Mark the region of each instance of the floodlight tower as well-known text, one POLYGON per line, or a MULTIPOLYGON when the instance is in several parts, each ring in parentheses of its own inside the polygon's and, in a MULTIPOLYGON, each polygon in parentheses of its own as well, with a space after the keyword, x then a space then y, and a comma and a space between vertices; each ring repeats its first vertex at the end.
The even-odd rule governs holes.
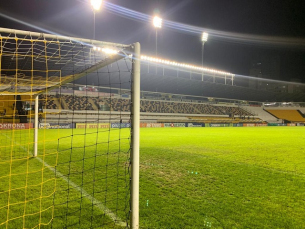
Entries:
POLYGON ((202 43, 202 66, 203 68, 203 64, 204 50, 204 45, 206 41, 207 43, 208 37, 208 33, 204 32, 203 31, 201 39, 202 43))
MULTIPOLYGON (((202 67, 203 69, 203 65, 204 53, 204 45, 206 41, 207 43, 208 37, 208 33, 204 32, 203 31, 201 39, 202 43, 202 67)), ((202 71, 202 81, 204 81, 204 75, 202 71)))
POLYGON ((93 28, 94 26, 93 31, 93 39, 95 39, 95 17, 96 11, 99 11, 102 3, 102 0, 90 0, 92 8, 93 8, 94 17, 93 28))
POLYGON ((156 15, 153 19, 153 24, 156 29, 156 58, 158 54, 157 42, 158 38, 158 29, 161 29, 162 25, 162 23, 163 19, 157 16, 156 15))

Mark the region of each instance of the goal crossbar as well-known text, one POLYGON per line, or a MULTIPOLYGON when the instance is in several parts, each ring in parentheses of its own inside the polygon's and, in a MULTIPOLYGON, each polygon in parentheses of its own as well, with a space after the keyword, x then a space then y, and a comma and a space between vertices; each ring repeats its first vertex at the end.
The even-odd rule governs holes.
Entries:
POLYGON ((12 29, 0 27, 0 35, 2 35, 2 33, 13 34, 17 36, 17 35, 21 35, 25 36, 41 38, 47 39, 60 40, 68 40, 82 43, 87 44, 105 46, 114 46, 122 48, 126 48, 131 46, 130 45, 101 41, 90 39, 81 38, 65 36, 61 35, 53 34, 42 33, 27 31, 12 29))

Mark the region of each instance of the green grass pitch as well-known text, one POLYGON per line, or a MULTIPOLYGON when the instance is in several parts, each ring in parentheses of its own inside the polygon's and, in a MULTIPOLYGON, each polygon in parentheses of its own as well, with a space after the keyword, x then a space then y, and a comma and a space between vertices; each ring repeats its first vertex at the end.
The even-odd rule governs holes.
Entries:
MULTIPOLYGON (((304 218, 305 210, 305 127, 247 127, 243 128, 221 127, 219 128, 171 128, 141 129, 140 170, 140 228, 305 228, 304 218)), ((73 138, 71 130, 40 130, 40 141, 39 150, 47 156, 39 157, 51 166, 57 164, 58 178, 54 178, 54 172, 47 168, 37 159, 17 160, 10 166, 3 163, 0 175, 0 207, 5 205, 10 181, 11 185, 10 201, 11 205, 9 218, 17 218, 8 224, 2 224, 0 228, 29 228, 37 225, 37 218, 41 219, 39 223, 47 225, 40 228, 50 228, 50 214, 54 216, 53 228, 61 228, 65 225, 69 228, 97 228, 102 224, 102 228, 122 228, 105 215, 101 206, 105 206, 123 221, 126 217, 126 195, 128 153, 129 133, 127 129, 116 129, 109 131, 100 129, 98 134, 93 131, 84 135, 84 130, 73 130, 73 138), (33 200, 24 207, 24 198, 33 200), (25 212, 28 218, 18 218, 25 212), (37 215, 39 208, 46 210, 37 215), (12 177, 4 176, 11 171, 12 177), (27 168, 27 176, 22 173, 27 168), (17 187, 29 187, 25 190, 17 187), (75 186, 82 187, 79 191, 75 186), (60 178, 62 174, 67 178, 60 178), (54 204, 54 208, 47 208, 54 204), (56 190, 54 199, 53 190, 56 190), (95 199, 92 204, 92 195, 95 199), (40 196, 46 197, 41 200, 40 196)), ((6 148, 1 148, 0 157, 2 161, 9 160, 10 155, 22 158, 22 151, 33 150, 26 143, 27 136, 33 136, 30 131, 13 135, 9 132, 1 131, 0 140, 6 144, 13 141, 17 152, 13 152, 6 148)), ((0 223, 7 221, 7 208, 0 208, 0 223)))

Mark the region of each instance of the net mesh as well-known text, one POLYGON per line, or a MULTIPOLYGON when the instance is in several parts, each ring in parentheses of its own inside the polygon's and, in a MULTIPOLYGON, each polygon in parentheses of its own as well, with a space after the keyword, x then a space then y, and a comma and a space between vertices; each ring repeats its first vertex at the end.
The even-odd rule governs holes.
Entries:
POLYGON ((0 228, 117 228, 128 227, 130 194, 130 140, 131 132, 130 100, 126 103, 120 103, 121 97, 129 98, 131 91, 131 76, 132 62, 129 55, 130 46, 118 45, 94 41, 86 43, 82 40, 22 32, 11 32, 3 31, 0 38, 1 45, 0 104, 1 121, 0 126, 0 198, 0 228), (35 135, 37 138, 37 155, 35 158, 35 135), (35 108, 37 116, 35 121, 35 108))

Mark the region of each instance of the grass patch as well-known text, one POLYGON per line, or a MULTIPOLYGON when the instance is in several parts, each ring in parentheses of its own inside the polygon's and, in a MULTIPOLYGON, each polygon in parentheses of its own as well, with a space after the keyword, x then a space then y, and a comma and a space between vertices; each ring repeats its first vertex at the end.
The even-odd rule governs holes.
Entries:
MULTIPOLYGON (((302 228, 305 211, 305 149, 305 129, 301 127, 261 127, 227 128, 179 128, 141 129, 140 192, 140 228, 302 228)), ((8 147, 2 147, 0 154, 2 168, 0 173, 0 223, 7 221, 7 202, 9 194, 11 207, 9 218, 13 219, 7 228, 32 227, 40 224, 44 228, 123 228, 115 224, 91 198, 93 197, 123 220, 127 218, 129 197, 128 162, 129 133, 127 129, 106 131, 104 130, 87 132, 84 136, 84 130, 40 130, 40 158, 57 171, 57 175, 36 159, 30 159, 28 153, 32 151, 31 131, 19 132, 13 136, 10 132, 1 132, 0 140, 7 145, 12 145, 12 138, 16 147, 12 150, 8 147), (82 187, 81 191, 74 188, 73 184, 82 187), (12 157, 16 159, 9 164, 12 157), (66 179, 62 179, 62 174, 66 179)), ((0 228, 5 228, 6 224, 2 224, 0 228)))
POLYGON ((260 128, 215 128, 141 129, 141 174, 140 178, 141 194, 141 224, 143 228, 300 228, 303 223, 305 194, 304 148, 305 139, 305 128, 273 127, 264 127, 260 128))

